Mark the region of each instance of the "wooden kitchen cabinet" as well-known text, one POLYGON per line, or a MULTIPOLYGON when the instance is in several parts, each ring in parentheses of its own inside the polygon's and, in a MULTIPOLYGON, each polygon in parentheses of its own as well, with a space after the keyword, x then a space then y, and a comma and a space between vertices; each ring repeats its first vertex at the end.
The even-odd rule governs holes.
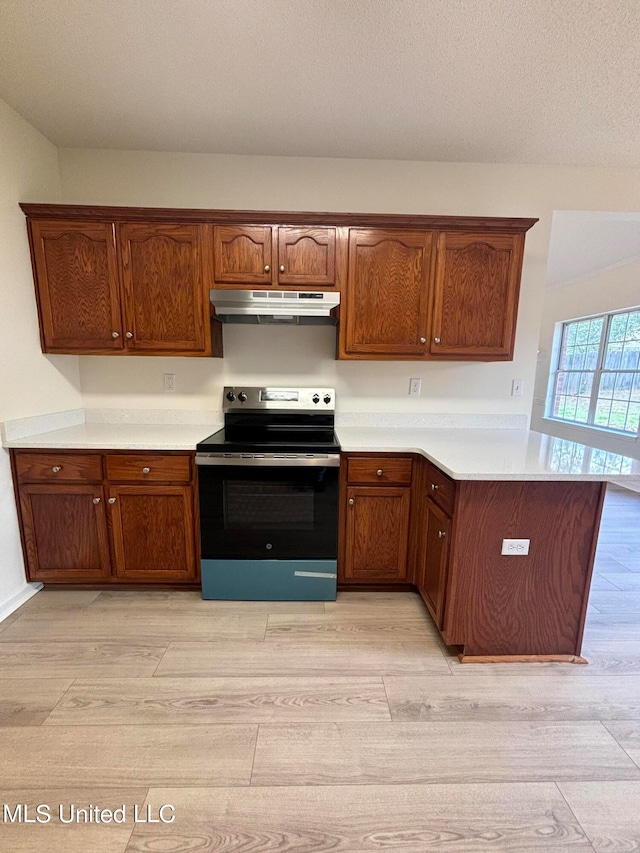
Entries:
POLYGON ((111 568, 104 495, 102 485, 27 484, 20 487, 19 498, 25 556, 29 580, 44 582, 85 583, 109 581, 111 568))
POLYGON ((427 350, 429 293, 434 235, 429 231, 400 231, 374 228, 368 229, 352 228, 349 235, 349 262, 341 325, 339 354, 341 358, 422 358, 427 350))
POLYGON ((122 270, 125 345, 130 352, 174 354, 204 354, 210 346, 206 331, 209 325, 209 300, 203 284, 203 273, 201 228, 194 225, 154 223, 126 223, 117 226, 122 270))
POLYGON ((407 576, 407 564, 410 500, 410 487, 397 487, 375 486, 373 487, 348 487, 346 493, 346 536, 343 574, 345 582, 391 582, 404 581, 407 576))
POLYGON ((80 451, 33 451, 13 450, 12 461, 28 580, 62 584, 92 583, 195 584, 199 578, 197 550, 195 468, 192 453, 126 452, 84 453, 80 451))
POLYGON ((195 559, 193 489, 189 486, 165 486, 120 485, 108 487, 113 533, 115 575, 118 579, 140 582, 161 582, 166 583, 195 581, 197 576, 195 559))
POLYGON ((524 233, 485 233, 441 232, 438 238, 436 267, 433 288, 433 316, 430 334, 429 352, 432 358, 471 358, 501 360, 513 359, 520 279, 524 246, 524 233))
POLYGON ((346 251, 338 228, 321 226, 215 226, 213 230, 214 278, 216 288, 259 289, 265 287, 281 287, 287 289, 324 289, 335 290, 340 284, 342 270, 346 262, 346 251))
POLYGON ((30 231, 37 299, 40 316, 41 343, 44 352, 59 353, 88 351, 108 354, 115 351, 122 351, 124 345, 114 224, 106 222, 74 221, 57 220, 49 221, 34 220, 30 224, 30 231))
POLYGON ((416 580, 416 584, 438 628, 442 628, 448 563, 448 554, 451 526, 451 519, 432 500, 427 500, 424 507, 424 532, 425 548, 422 565, 419 569, 416 580))
POLYGON ((43 352, 56 353, 130 355, 172 355, 191 356, 222 355, 221 335, 213 335, 208 294, 204 279, 206 265, 202 237, 205 226, 169 223, 124 223, 63 220, 29 219, 29 227, 43 352))

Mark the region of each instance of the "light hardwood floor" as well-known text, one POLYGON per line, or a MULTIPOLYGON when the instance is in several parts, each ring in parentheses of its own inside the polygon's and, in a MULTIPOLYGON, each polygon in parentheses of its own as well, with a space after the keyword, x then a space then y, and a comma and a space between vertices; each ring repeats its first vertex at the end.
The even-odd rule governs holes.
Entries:
POLYGON ((0 852, 26 853, 135 853, 312 851, 421 853, 425 851, 595 851, 605 853, 640 850, 640 494, 613 489, 607 496, 584 644, 589 666, 538 664, 464 666, 444 647, 419 597, 412 594, 342 593, 336 603, 253 603, 203 602, 197 593, 162 591, 42 591, 0 626, 0 803, 53 806, 51 825, 0 823, 0 852), (58 804, 107 808, 127 806, 127 824, 62 824, 57 819, 58 804), (173 824, 132 823, 133 804, 156 811, 164 803, 176 807, 173 824))

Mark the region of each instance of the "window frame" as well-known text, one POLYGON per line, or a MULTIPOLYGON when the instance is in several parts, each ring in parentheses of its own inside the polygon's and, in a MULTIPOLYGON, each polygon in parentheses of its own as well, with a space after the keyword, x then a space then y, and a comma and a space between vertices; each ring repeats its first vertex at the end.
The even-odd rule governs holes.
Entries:
POLYGON ((604 312, 559 322, 556 327, 559 331, 558 345, 554 355, 552 368, 549 377, 549 387, 545 417, 556 422, 578 427, 600 430, 606 433, 620 437, 635 439, 640 438, 640 424, 635 433, 630 431, 617 429, 613 427, 596 424, 595 419, 601 381, 603 374, 631 373, 640 375, 640 364, 635 370, 613 369, 603 367, 608 344, 612 343, 609 339, 613 318, 622 314, 632 314, 640 311, 640 307, 631 307, 608 312, 604 312), (574 324, 599 319, 604 320, 600 339, 596 364, 593 370, 567 370, 559 367, 569 327, 574 324), (586 422, 554 415, 554 409, 558 395, 558 382, 560 373, 566 374, 581 374, 588 373, 593 375, 586 422))

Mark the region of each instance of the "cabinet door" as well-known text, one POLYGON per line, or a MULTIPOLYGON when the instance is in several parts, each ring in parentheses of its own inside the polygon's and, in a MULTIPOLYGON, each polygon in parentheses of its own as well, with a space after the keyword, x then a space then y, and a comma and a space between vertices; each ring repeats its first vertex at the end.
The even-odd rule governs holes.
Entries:
POLYGON ((516 324, 518 299, 524 240, 524 234, 467 233, 445 232, 439 235, 434 289, 433 318, 430 340, 430 355, 445 357, 454 356, 505 360, 512 358, 516 324))
POLYGON ((205 355, 211 349, 207 334, 208 324, 208 295, 203 284, 201 233, 200 226, 156 223, 126 223, 120 226, 119 233, 124 292, 125 342, 129 351, 155 353, 205 355))
POLYGON ((120 580, 167 583, 178 581, 190 582, 197 579, 196 563, 193 492, 192 486, 149 486, 119 485, 109 487, 109 506, 111 514, 114 547, 115 573, 120 580))
POLYGON ((418 585, 424 597, 438 628, 442 627, 447 569, 448 552, 451 524, 450 518, 435 504, 428 500, 425 505, 426 515, 426 548, 422 570, 418 585))
POLYGON ((37 294, 40 313, 43 350, 47 352, 109 352, 122 349, 123 343, 114 227, 112 223, 32 220, 30 224, 37 294))
POLYGON ((299 227, 279 226, 278 231, 278 283, 302 288, 310 286, 334 287, 336 283, 336 228, 328 227, 299 227))
POLYGON ((260 287, 270 286, 276 282, 274 239, 275 235, 272 226, 214 226, 213 233, 214 263, 214 279, 216 285, 226 285, 260 287))
POLYGON ((424 356, 426 350, 428 295, 431 265, 432 233, 427 231, 399 231, 379 229, 351 229, 349 239, 349 258, 346 296, 343 311, 345 317, 341 353, 391 357, 424 356))
POLYGON ((71 583, 78 582, 99 582, 110 579, 111 568, 104 498, 102 485, 21 485, 19 492, 27 568, 30 581, 71 583))
POLYGON ((409 526, 410 488, 372 487, 348 487, 346 491, 346 539, 344 577, 347 582, 370 582, 405 581, 407 574, 407 557, 409 526))

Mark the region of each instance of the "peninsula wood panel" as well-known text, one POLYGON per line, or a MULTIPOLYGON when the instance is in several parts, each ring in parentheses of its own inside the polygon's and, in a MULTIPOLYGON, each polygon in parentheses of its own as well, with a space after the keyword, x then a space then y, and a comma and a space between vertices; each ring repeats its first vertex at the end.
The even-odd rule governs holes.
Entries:
POLYGON ((251 288, 273 286, 276 281, 275 258, 275 238, 274 229, 270 226, 215 225, 213 229, 214 279, 216 286, 231 286, 235 288, 245 285, 251 288))
MULTIPOLYGON (((319 286, 334 289, 338 285, 337 252, 337 229, 325 227, 279 226, 277 240, 278 248, 278 284, 303 288, 319 286)), ((345 254, 341 243, 341 255, 345 254)))
POLYGON ((42 349, 46 352, 70 353, 87 350, 108 353, 123 349, 123 334, 120 307, 120 296, 114 227, 110 222, 71 221, 57 220, 51 221, 33 220, 29 223, 37 301, 39 309, 42 349))
POLYGON ((19 486, 19 496, 25 557, 29 581, 100 582, 110 578, 111 565, 103 489, 101 485, 51 485, 30 484, 19 486))
POLYGON ((211 352, 208 294, 204 287, 201 227, 187 224, 127 223, 118 227, 124 296, 125 341, 128 350, 134 352, 206 355, 211 352))
POLYGON ((427 349, 429 294, 432 260, 433 233, 428 231, 396 231, 389 229, 353 229, 349 231, 349 261, 345 300, 342 310, 340 347, 339 356, 343 358, 366 356, 385 358, 401 358, 424 357, 427 349))
POLYGON ((505 655, 579 655, 605 484, 578 482, 488 482, 464 481, 459 484, 443 636, 448 644, 462 645, 466 656, 505 655), (531 540, 528 557, 508 556, 500 554, 503 538, 527 538, 531 540))
POLYGON ((345 542, 343 576, 346 582, 389 581, 404 581, 407 576, 407 562, 410 506, 410 488, 376 487, 350 487, 346 489, 345 528, 345 542))
POLYGON ((159 486, 109 485, 110 509, 113 535, 115 574, 118 579, 146 582, 193 582, 197 577, 193 488, 189 486, 159 486))
POLYGON ((437 259, 433 293, 433 308, 429 352, 432 357, 464 357, 508 360, 513 357, 521 268, 524 246, 524 234, 466 233, 442 232, 438 236, 437 259))

